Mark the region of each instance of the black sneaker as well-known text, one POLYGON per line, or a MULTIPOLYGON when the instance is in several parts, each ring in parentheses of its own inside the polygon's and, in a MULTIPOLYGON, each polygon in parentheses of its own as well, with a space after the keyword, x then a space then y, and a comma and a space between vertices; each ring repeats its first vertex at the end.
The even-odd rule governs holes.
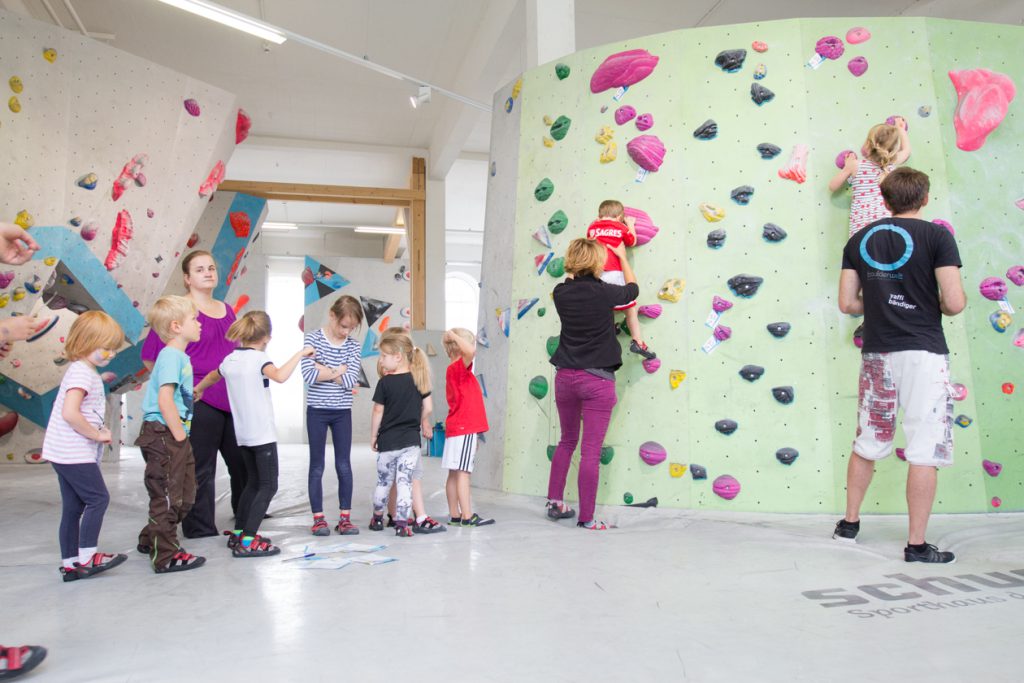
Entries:
POLYGON ((161 574, 177 572, 190 570, 198 568, 205 564, 205 558, 200 556, 195 556, 180 549, 174 555, 167 566, 154 569, 155 573, 161 574))
POLYGON ((368 528, 373 531, 382 531, 384 527, 383 515, 378 515, 374 514, 372 518, 368 528))
POLYGON ((387 528, 394 528, 396 525, 393 516, 390 514, 387 515, 388 519, 386 525, 387 528))
POLYGON ((59 569, 61 577, 63 582, 68 582, 80 579, 78 571, 74 568, 69 568, 61 566, 59 569))
POLYGON ((648 348, 649 347, 645 344, 638 343, 636 340, 632 340, 629 347, 630 352, 641 355, 648 360, 656 359, 656 354, 648 348))
POLYGON ((464 518, 461 522, 461 526, 466 527, 475 527, 491 525, 495 523, 495 519, 485 518, 481 518, 478 514, 474 513, 469 519, 464 518))
POLYGON ((462 521, 461 517, 451 517, 449 522, 447 523, 451 526, 461 526, 462 522, 462 521))
POLYGON ((576 512, 563 503, 549 501, 546 506, 547 510, 547 517, 552 520, 569 519, 575 517, 576 512))
POLYGON ((115 567, 121 564, 127 560, 127 556, 123 554, 98 553, 97 551, 87 563, 83 564, 76 563, 75 566, 79 578, 87 578, 103 572, 115 567))
POLYGON ((443 532, 447 532, 447 527, 437 522, 428 516, 422 523, 414 523, 411 525, 414 533, 425 534, 443 532))
POLYGON ((955 563, 955 554, 948 551, 939 551, 935 545, 929 544, 925 544, 925 549, 922 551, 917 551, 908 545, 904 550, 905 562, 944 563, 955 563))
POLYGON ((842 518, 836 525, 832 538, 843 542, 856 543, 856 537, 859 531, 859 522, 855 523, 849 522, 842 518))

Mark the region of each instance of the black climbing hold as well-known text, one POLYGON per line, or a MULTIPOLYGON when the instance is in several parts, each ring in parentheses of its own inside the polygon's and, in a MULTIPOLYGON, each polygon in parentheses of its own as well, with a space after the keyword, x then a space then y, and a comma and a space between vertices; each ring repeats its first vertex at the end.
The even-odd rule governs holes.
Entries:
POLYGON ((722 51, 715 57, 715 65, 728 72, 734 72, 739 70, 743 64, 747 53, 745 49, 734 49, 722 51))
POLYGON ((644 502, 628 504, 627 507, 640 508, 653 508, 657 507, 659 502, 657 497, 653 497, 644 502))
POLYGON ((727 282, 730 289, 735 295, 746 298, 754 296, 763 282, 763 278, 745 274, 741 274, 730 278, 727 282))
POLYGON ((771 159, 777 156, 781 152, 781 148, 771 143, 762 143, 757 146, 757 149, 763 159, 771 159))
POLYGON ((693 480, 703 480, 707 479, 707 471, 703 466, 695 464, 691 464, 689 467, 691 475, 693 480))
POLYGON ((799 455, 798 450, 788 447, 784 447, 776 451, 776 457, 779 462, 784 465, 791 465, 796 460, 799 455))
POLYGON ((751 99, 759 106, 773 99, 775 95, 771 90, 761 85, 760 83, 755 82, 751 84, 751 99))
POLYGON ((779 387, 775 387, 771 390, 774 397, 777 401, 783 404, 789 404, 793 402, 794 398, 794 390, 792 386, 781 386, 779 387))
POLYGON ((715 138, 718 132, 717 124, 713 119, 709 119, 694 130, 693 135, 696 138, 705 140, 709 140, 715 138))
POLYGON ((718 249, 722 247, 726 239, 726 230, 719 228, 708 233, 707 238, 707 247, 714 249, 718 249))
POLYGON ((788 234, 784 229, 777 225, 772 223, 766 223, 763 227, 763 231, 762 235, 765 240, 771 242, 780 242, 786 238, 788 234))
POLYGON ((717 420, 715 424, 715 429, 719 432, 725 435, 730 435, 738 429, 738 424, 736 421, 729 419, 717 420))
POLYGON ((753 382, 759 379, 764 373, 764 368, 756 365, 745 365, 739 370, 739 375, 744 379, 750 382, 753 382))
POLYGON ((731 195, 732 200, 741 205, 746 205, 749 203, 754 192, 754 187, 747 185, 743 185, 732 190, 731 195))
POLYGON ((790 323, 784 322, 768 323, 767 328, 770 334, 777 338, 783 338, 790 332, 791 328, 790 323))

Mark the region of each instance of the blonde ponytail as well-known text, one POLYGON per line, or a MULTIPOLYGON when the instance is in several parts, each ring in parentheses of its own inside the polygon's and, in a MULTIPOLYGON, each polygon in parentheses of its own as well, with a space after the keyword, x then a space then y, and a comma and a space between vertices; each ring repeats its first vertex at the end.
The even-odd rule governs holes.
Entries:
POLYGON ((414 381, 420 393, 425 395, 431 391, 431 381, 429 365, 426 355, 423 350, 417 347, 413 347, 410 368, 414 381))
POLYGON ((236 320, 227 330, 226 338, 244 345, 260 341, 271 336, 272 328, 270 319, 266 311, 249 311, 241 318, 236 320))
POLYGON ((896 126, 885 124, 879 124, 870 128, 865 144, 866 158, 879 166, 884 176, 887 172, 887 168, 895 161, 901 146, 899 130, 896 126))
POLYGON ((431 392, 431 379, 428 361, 425 353, 413 344, 411 337, 402 327, 391 327, 383 332, 379 344, 381 351, 389 354, 398 353, 404 356, 410 367, 410 373, 418 390, 423 394, 431 392))

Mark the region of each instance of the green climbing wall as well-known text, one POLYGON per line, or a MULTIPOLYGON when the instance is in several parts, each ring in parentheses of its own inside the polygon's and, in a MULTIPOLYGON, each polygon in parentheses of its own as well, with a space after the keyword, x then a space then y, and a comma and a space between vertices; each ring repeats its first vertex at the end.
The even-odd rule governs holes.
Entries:
MULTIPOLYGON (((511 251, 512 274, 509 292, 483 278, 483 328, 492 339, 502 336, 494 307, 512 306, 509 342, 480 352, 508 354, 488 369, 490 385, 503 391, 487 398, 490 415, 501 414, 505 458, 500 487, 512 492, 544 495, 549 471, 548 446, 558 442, 559 430, 553 390, 539 400, 528 391, 530 379, 540 374, 555 382, 544 344, 559 328, 549 294, 558 280, 534 267, 535 257, 549 251, 531 235, 560 209, 570 218, 565 232, 551 236, 556 257, 594 219, 600 201, 612 197, 649 214, 659 232, 649 243, 631 250, 644 304, 662 304, 658 319, 641 318, 645 337, 663 364, 650 375, 629 352, 617 377, 618 403, 606 440, 616 455, 601 471, 598 503, 616 505, 627 491, 639 502, 655 495, 663 506, 792 512, 836 512, 843 507, 846 462, 854 433, 859 352, 850 339, 858 321, 838 313, 836 295, 841 250, 847 239, 848 194, 827 192, 837 152, 860 146, 869 127, 895 113, 907 117, 913 152, 909 164, 931 175, 932 195, 924 217, 953 223, 963 259, 968 310, 945 324, 954 378, 971 392, 955 409, 975 420, 968 428, 955 427, 956 465, 940 474, 937 511, 990 511, 993 495, 1002 498, 1001 510, 1024 510, 1024 455, 1021 448, 1024 351, 1011 343, 1019 321, 1004 335, 994 331, 987 318, 998 307, 978 294, 979 281, 1024 261, 1024 213, 1013 202, 1024 195, 1023 120, 1018 102, 980 151, 958 151, 952 121, 956 98, 947 70, 987 67, 1024 86, 1024 28, 921 19, 827 19, 774 22, 678 31, 583 51, 558 60, 571 68, 563 81, 552 63, 525 73, 511 113, 496 108, 495 120, 518 116, 518 153, 496 161, 490 197, 514 196, 516 231, 484 245, 511 251), (608 55, 641 48, 660 58, 654 71, 613 102, 614 89, 592 95, 589 78, 608 55), (617 126, 613 114, 623 104, 654 116, 650 134, 659 136, 667 151, 661 169, 636 183, 638 167, 626 152, 627 141, 641 134, 633 120, 617 126), (843 36, 851 26, 866 26, 873 37, 814 69, 805 66, 821 36, 843 36), (713 331, 705 325, 715 294, 735 303, 719 322, 732 329, 732 337, 707 354, 701 348, 713 331), (797 143, 810 146, 806 181, 803 185, 777 175, 797 143), (741 272, 765 278, 758 294, 746 300, 730 292, 725 281, 741 272), (742 69, 729 74, 713 64, 717 53, 734 47, 748 50, 742 69), (743 491, 731 502, 712 494, 712 480, 725 473, 739 480, 743 491), (768 75, 758 82, 776 95, 759 107, 749 97, 756 65, 764 64, 768 75), (685 278, 686 289, 678 304, 656 299, 659 288, 668 278, 685 278), (665 463, 649 466, 638 457, 638 446, 651 439, 669 452, 665 463), (613 129, 618 159, 601 164, 602 145, 594 137, 604 125, 613 129), (708 480, 670 476, 671 463, 704 466, 708 480), (775 244, 762 239, 762 226, 769 221, 785 228, 789 237, 775 244), (708 118, 719 124, 717 138, 699 141, 692 132, 708 118), (724 221, 709 224, 698 208, 703 201, 725 209, 724 221), (569 133, 554 142, 546 120, 569 117, 569 133), (751 384, 737 374, 746 363, 765 367, 764 377, 751 384), (746 207, 730 200, 730 190, 744 184, 755 189, 746 207), (787 406, 773 399, 771 388, 794 386, 796 399, 787 406), (723 248, 709 249, 706 234, 717 227, 728 232, 723 248), (870 68, 855 78, 845 64, 853 56, 865 56, 870 68), (555 187, 547 201, 537 201, 533 189, 547 176, 555 187), (800 458, 786 467, 774 455, 780 447, 796 448, 800 458), (783 149, 775 159, 763 160, 755 147, 766 141, 783 149), (728 437, 713 429, 717 419, 734 419, 740 427, 728 437), (537 297, 541 303, 516 320, 516 301, 537 297), (764 326, 788 321, 793 331, 778 340, 764 326), (1004 464, 998 478, 983 473, 983 457, 1004 464), (687 372, 677 389, 669 386, 670 369, 687 372), (753 40, 768 43, 764 54, 750 50, 753 40), (1009 395, 1000 388, 1007 381, 1019 388, 1009 395)), ((906 464, 893 457, 880 464, 864 509, 877 512, 903 512, 906 464)), ((1024 308, 1024 289, 1010 284, 1010 302, 1024 308)), ((574 496, 575 465, 570 474, 569 497, 574 496)))

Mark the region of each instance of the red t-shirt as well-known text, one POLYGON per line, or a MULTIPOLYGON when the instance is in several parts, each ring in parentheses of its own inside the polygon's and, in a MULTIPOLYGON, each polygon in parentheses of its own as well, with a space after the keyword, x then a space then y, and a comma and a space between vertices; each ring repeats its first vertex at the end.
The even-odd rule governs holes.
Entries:
POLYGON ((481 390, 478 382, 472 371, 472 366, 467 368, 463 360, 460 356, 448 366, 446 373, 446 397, 449 409, 446 425, 446 436, 457 436, 485 432, 489 429, 481 390))
POLYGON ((596 240, 606 246, 607 257, 603 269, 605 271, 622 271, 619 257, 610 249, 624 242, 627 247, 635 246, 637 240, 625 224, 611 219, 598 219, 589 226, 587 232, 587 238, 596 240))

